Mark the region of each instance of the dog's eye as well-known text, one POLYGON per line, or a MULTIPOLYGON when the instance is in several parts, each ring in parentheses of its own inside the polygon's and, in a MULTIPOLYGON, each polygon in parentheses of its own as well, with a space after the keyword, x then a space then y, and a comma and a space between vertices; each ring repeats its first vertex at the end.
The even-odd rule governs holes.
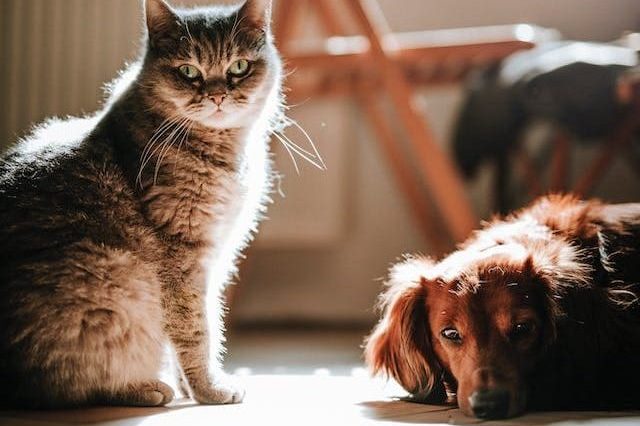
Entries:
POLYGON ((460 343, 462 339, 460 333, 454 328, 450 327, 442 330, 441 333, 442 337, 443 337, 448 340, 458 343, 460 343))
POLYGON ((510 337, 512 340, 516 340, 524 338, 530 336, 534 332, 535 328, 535 324, 531 322, 523 322, 521 323, 517 323, 512 329, 510 333, 510 337))

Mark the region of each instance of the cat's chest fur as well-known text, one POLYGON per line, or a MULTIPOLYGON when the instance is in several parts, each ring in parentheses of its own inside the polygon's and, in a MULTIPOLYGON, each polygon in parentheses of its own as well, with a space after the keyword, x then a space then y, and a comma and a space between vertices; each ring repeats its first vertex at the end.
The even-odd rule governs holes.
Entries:
POLYGON ((156 184, 147 188, 142 197, 147 216, 157 231, 184 242, 198 245, 213 257, 229 246, 234 251, 240 248, 256 225, 261 207, 269 187, 269 165, 266 135, 252 135, 244 130, 229 131, 212 131, 208 134, 197 134, 181 149, 165 160, 160 171, 162 175, 156 184))

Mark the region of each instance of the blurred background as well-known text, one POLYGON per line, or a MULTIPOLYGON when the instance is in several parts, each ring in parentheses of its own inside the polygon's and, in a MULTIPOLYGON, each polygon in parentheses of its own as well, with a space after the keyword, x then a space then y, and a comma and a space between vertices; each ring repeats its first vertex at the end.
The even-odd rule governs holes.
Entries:
MULTIPOLYGON (((490 26, 494 29, 413 34, 405 42, 431 46, 458 44, 473 45, 504 39, 516 43, 498 51, 476 46, 470 61, 449 61, 443 71, 437 63, 422 64, 418 48, 396 74, 379 74, 369 79, 365 95, 381 95, 379 106, 392 131, 401 134, 408 123, 396 117, 399 101, 387 96, 396 83, 386 78, 403 80, 400 90, 410 87, 411 102, 406 105, 421 117, 426 144, 441 155, 430 165, 415 160, 411 174, 419 184, 412 200, 392 162, 390 151, 381 142, 381 136, 357 91, 350 90, 360 83, 357 71, 352 72, 325 97, 321 85, 303 90, 305 81, 289 83, 290 115, 307 131, 328 164, 325 172, 299 160, 300 174, 276 140, 273 145, 277 167, 283 178, 255 244, 250 248, 231 298, 231 327, 277 325, 349 327, 366 330, 377 318, 373 307, 387 268, 404 253, 440 254, 461 238, 453 233, 437 197, 418 177, 426 166, 441 169, 461 187, 464 202, 451 204, 461 216, 457 229, 465 229, 489 217, 497 208, 517 208, 532 197, 532 177, 518 170, 524 164, 543 176, 550 164, 557 164, 555 173, 564 176, 566 189, 598 158, 611 133, 624 124, 625 107, 611 107, 616 119, 596 143, 575 143, 572 133, 559 153, 552 151, 558 127, 535 126, 530 163, 517 163, 512 157, 502 158, 510 172, 500 181, 494 160, 481 162, 472 176, 464 177, 453 146, 461 112, 469 98, 469 78, 485 67, 499 67, 501 55, 557 39, 610 42, 640 28, 640 2, 633 0, 541 0, 534 2, 455 0, 378 0, 377 5, 393 33, 416 32, 490 26), (418 218, 420 200, 427 205, 428 217, 418 218), (494 27, 520 23, 536 25, 516 27, 494 27)), ((97 109, 103 97, 102 86, 139 53, 142 30, 141 2, 130 0, 0 0, 0 146, 4 151, 35 123, 49 116, 79 115, 97 109)), ((362 39, 326 39, 327 22, 338 23, 329 32, 345 31, 343 35, 365 34, 354 15, 340 0, 324 1, 325 12, 300 0, 278 0, 274 16, 281 17, 282 3, 298 3, 298 15, 286 17, 287 23, 275 22, 293 44, 362 51, 361 67, 379 70, 395 60, 368 55, 362 39)), ((614 156, 587 193, 611 201, 639 201, 640 185, 632 153, 614 156)), ((323 78, 344 74, 347 61, 330 61, 322 67, 323 78)), ((299 145, 309 147, 302 131, 292 127, 286 134, 299 145)), ((289 70, 305 77, 307 62, 291 59, 289 70)), ((622 106, 630 104, 630 94, 615 86, 617 99, 622 106)), ((396 136, 390 140, 404 146, 404 156, 412 157, 406 137, 396 136)), ((182 1, 175 4, 191 5, 209 3, 205 1, 182 1)), ((597 98, 589 98, 584 103, 609 105, 597 98)), ((550 184, 538 182, 537 192, 544 192, 550 184)), ((633 36, 616 45, 632 46, 633 36)), ((622 51, 623 67, 632 67, 622 51)), ((488 111, 498 107, 488 103, 480 109, 488 111)), ((509 144, 523 136, 516 132, 509 144)))

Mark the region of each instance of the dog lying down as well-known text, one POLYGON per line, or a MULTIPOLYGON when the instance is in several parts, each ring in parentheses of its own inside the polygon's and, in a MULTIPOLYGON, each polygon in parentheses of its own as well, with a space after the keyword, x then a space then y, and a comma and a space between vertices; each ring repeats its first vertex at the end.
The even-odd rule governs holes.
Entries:
POLYGON ((640 407, 640 222, 640 204, 605 205, 597 201, 580 201, 570 196, 549 196, 506 218, 489 223, 454 252, 438 263, 415 255, 391 268, 387 291, 380 297, 384 315, 366 342, 366 361, 374 372, 383 372, 397 380, 412 395, 411 399, 429 403, 457 403, 466 415, 482 418, 502 418, 515 416, 527 410, 616 409, 640 407))

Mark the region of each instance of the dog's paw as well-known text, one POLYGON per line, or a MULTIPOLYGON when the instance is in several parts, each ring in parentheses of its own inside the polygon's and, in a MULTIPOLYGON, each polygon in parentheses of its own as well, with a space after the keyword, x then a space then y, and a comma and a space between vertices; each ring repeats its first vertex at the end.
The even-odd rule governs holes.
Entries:
POLYGON ((201 404, 235 404, 243 401, 245 394, 245 390, 233 380, 225 376, 223 379, 218 380, 213 384, 203 389, 192 389, 194 399, 201 404))

